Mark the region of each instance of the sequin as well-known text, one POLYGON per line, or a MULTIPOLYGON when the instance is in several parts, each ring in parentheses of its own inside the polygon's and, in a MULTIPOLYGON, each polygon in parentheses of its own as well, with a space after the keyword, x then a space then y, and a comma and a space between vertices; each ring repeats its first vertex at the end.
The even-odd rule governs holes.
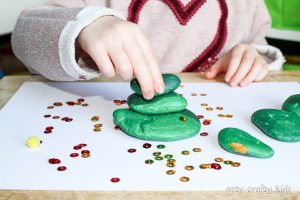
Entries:
POLYGON ((219 117, 223 118, 227 116, 223 114, 218 114, 218 118, 219 117))
POLYGON ((153 156, 160 156, 161 154, 161 152, 155 152, 154 151, 153 156))
POLYGON ((193 148, 193 151, 196 152, 201 152, 201 149, 199 148, 193 148))
POLYGON ((163 157, 161 156, 155 156, 154 159, 156 160, 160 160, 158 161, 163 160, 163 157))
POLYGON ((100 117, 98 116, 93 116, 91 119, 91 121, 95 122, 99 121, 100 117))
POLYGON ((204 132, 200 133, 200 136, 207 136, 209 134, 207 132, 204 132))
POLYGON ((170 159, 174 156, 170 154, 167 154, 163 156, 166 157, 164 158, 170 159))
POLYGON ((89 104, 85 103, 81 105, 84 107, 87 107, 88 105, 89 104))
POLYGON ((121 104, 127 104, 127 101, 125 100, 121 100, 121 104))
POLYGON ((208 104, 206 103, 202 103, 201 106, 208 106, 208 104))
POLYGON ((234 116, 231 114, 226 114, 227 119, 228 118, 232 118, 234 116))
POLYGON ((155 162, 153 160, 149 159, 144 162, 147 164, 153 164, 155 162))
POLYGON ((178 118, 180 119, 179 120, 184 122, 188 120, 189 119, 183 116, 182 116, 178 118))
POLYGON ((189 151, 185 150, 180 153, 183 155, 189 155, 191 153, 189 151))
POLYGON ((80 102, 82 102, 86 101, 82 98, 81 98, 76 101, 80 102))
POLYGON ((59 116, 53 116, 52 119, 59 119, 61 117, 59 116))
POLYGON ((98 132, 102 130, 100 127, 97 127, 93 129, 94 132, 98 132))
POLYGON ((211 168, 211 164, 201 164, 199 167, 202 169, 206 169, 211 168))
POLYGON ((211 166, 211 168, 218 170, 222 169, 221 168, 221 165, 217 163, 212 163, 211 166))
POLYGON ((120 126, 117 125, 113 128, 116 130, 120 130, 120 126))
POLYGON ((185 170, 189 170, 188 171, 194 170, 194 166, 190 165, 186 165, 188 166, 185 166, 185 170))
POLYGON ((202 123, 204 125, 210 125, 211 121, 210 119, 204 119, 202 123))
POLYGON ((48 106, 47 109, 53 109, 55 107, 53 106, 48 106))
POLYGON ((49 134, 52 133, 52 130, 48 129, 47 131, 47 128, 44 132, 45 134, 49 134))
POLYGON ((56 102, 52 104, 55 106, 60 106, 64 105, 60 102, 56 102))
POLYGON ((82 150, 81 153, 84 154, 89 154, 91 152, 88 150, 82 150))
POLYGON ((103 124, 95 124, 94 126, 95 128, 99 128, 103 126, 103 124))
POLYGON ((149 143, 145 143, 144 145, 143 143, 143 148, 147 148, 145 149, 151 148, 152 145, 149 143))
POLYGON ((212 107, 211 107, 204 108, 208 111, 212 111, 214 109, 212 107))
POLYGON ((167 162, 170 163, 175 163, 177 161, 174 159, 168 159, 167 162))
POLYGON ((90 153, 86 153, 81 155, 82 158, 86 158, 90 157, 90 153))
POLYGON ((199 119, 203 119, 205 117, 202 115, 197 115, 198 120, 199 119))
POLYGON ((61 162, 59 159, 55 158, 51 158, 48 160, 49 164, 60 164, 61 162))
POLYGON ((225 160, 222 158, 218 157, 214 159, 216 162, 223 162, 225 160))
POLYGON ((65 103, 70 106, 74 106, 76 104, 74 103, 75 102, 69 101, 65 103))
POLYGON ((167 169, 166 174, 171 175, 175 174, 175 170, 168 170, 167 169))
POLYGON ((238 162, 234 162, 230 164, 234 167, 239 167, 241 164, 238 162))
POLYGON ((197 94, 195 93, 191 93, 191 96, 197 96, 197 94))
POLYGON ((200 96, 206 96, 208 94, 202 93, 200 93, 200 96))
POLYGON ((182 182, 188 182, 190 179, 188 177, 184 176, 182 178, 181 176, 179 180, 182 182))
POLYGON ((158 147, 156 148, 160 149, 164 149, 165 147, 166 146, 161 144, 156 146, 158 147))
POLYGON ((77 153, 72 153, 71 152, 70 157, 74 157, 72 158, 77 157, 80 155, 77 153))
POLYGON ((78 150, 82 148, 82 146, 78 145, 77 145, 73 147, 74 150, 78 150))
POLYGON ((56 169, 59 171, 64 171, 68 168, 65 166, 60 166, 56 169))
POLYGON ((217 110, 223 110, 223 107, 216 107, 217 110))
POLYGON ((172 167, 171 168, 175 167, 175 163, 173 162, 169 162, 165 165, 168 167, 172 167))
POLYGON ((114 177, 115 178, 111 178, 111 182, 115 183, 120 182, 120 178, 114 177))
POLYGON ((48 114, 47 114, 43 116, 45 117, 43 118, 48 118, 52 116, 48 114))
POLYGON ((130 149, 128 149, 128 153, 135 153, 136 151, 136 149, 132 148, 130 149))
POLYGON ((225 164, 232 164, 233 162, 229 160, 225 160, 224 163, 225 164))

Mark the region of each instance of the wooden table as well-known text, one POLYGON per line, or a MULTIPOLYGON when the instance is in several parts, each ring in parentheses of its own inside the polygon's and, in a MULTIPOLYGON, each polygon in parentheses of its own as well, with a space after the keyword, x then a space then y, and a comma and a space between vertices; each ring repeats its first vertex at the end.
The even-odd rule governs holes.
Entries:
MULTIPOLYGON (((23 199, 32 199, 36 200, 47 199, 68 199, 72 200, 79 199, 87 199, 91 200, 98 199, 108 200, 115 199, 139 199, 143 200, 150 199, 170 199, 174 200, 181 199, 185 200, 194 199, 261 199, 300 199, 300 192, 282 193, 245 193, 223 192, 97 192, 75 191, 27 191, 5 190, 0 190, 0 200, 23 199)), ((0 82, 0 107, 1 109, 25 81, 33 81, 37 82, 48 81, 44 78, 39 76, 6 76, 0 82)), ((264 81, 269 82, 300 82, 300 71, 281 71, 277 72, 270 72, 264 81)), ((220 82, 224 79, 222 75, 213 80, 205 80, 201 74, 195 73, 183 73, 179 75, 183 82, 220 82)), ((91 81, 96 82, 104 82, 121 81, 118 78, 110 79, 100 78, 91 81)), ((1 162, 0 164, 0 171, 1 169, 1 162)))

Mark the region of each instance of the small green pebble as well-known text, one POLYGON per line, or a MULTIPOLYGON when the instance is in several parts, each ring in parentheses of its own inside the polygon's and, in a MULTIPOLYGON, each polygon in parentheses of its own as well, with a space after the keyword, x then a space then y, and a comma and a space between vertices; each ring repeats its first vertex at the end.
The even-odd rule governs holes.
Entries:
POLYGON ((173 155, 169 154, 166 154, 164 157, 168 159, 173 158, 173 155))
POLYGON ((157 148, 160 149, 164 149, 165 147, 165 145, 157 145, 157 148))

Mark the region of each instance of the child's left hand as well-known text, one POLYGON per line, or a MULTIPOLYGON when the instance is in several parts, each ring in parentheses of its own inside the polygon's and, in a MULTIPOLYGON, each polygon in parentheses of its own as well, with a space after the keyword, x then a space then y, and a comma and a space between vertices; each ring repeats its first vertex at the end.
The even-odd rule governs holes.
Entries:
POLYGON ((267 66, 267 62, 259 55, 255 48, 249 45, 239 44, 234 47, 226 54, 221 58, 208 70, 204 74, 205 78, 209 79, 213 78, 220 73, 226 72, 225 78, 225 82, 229 83, 232 86, 246 86, 253 82, 260 81, 267 75, 268 70, 267 66))

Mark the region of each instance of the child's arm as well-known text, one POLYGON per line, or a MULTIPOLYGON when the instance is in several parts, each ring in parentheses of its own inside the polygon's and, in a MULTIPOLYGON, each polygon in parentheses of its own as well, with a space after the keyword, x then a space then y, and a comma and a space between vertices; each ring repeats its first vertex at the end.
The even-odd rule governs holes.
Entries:
POLYGON ((238 44, 222 57, 205 73, 205 77, 209 79, 214 78, 218 74, 222 72, 226 72, 225 77, 225 82, 227 82, 232 86, 238 86, 236 85, 245 86, 256 81, 261 81, 266 75, 269 70, 277 70, 281 68, 284 61, 284 58, 281 52, 277 48, 267 45, 265 38, 271 26, 271 22, 270 17, 266 8, 262 0, 257 0, 257 6, 255 15, 253 16, 252 27, 247 41, 243 44, 238 44))
POLYGON ((157 64, 153 60, 151 65, 143 55, 148 51, 147 59, 151 53, 146 48, 148 44, 146 40, 141 40, 143 35, 136 25, 121 19, 125 19, 118 13, 105 7, 105 1, 95 1, 98 6, 91 6, 87 5, 86 1, 76 0, 63 1, 59 0, 54 0, 44 5, 23 11, 19 18, 12 36, 12 45, 15 55, 30 69, 52 80, 63 81, 70 81, 95 78, 100 74, 99 67, 105 76, 112 76, 117 72, 125 79, 130 79, 133 74, 138 78, 140 84, 145 98, 152 98, 154 92, 160 93, 164 90, 162 78, 157 64), (105 55, 99 50, 104 47, 109 43, 122 48, 114 48, 113 56, 117 55, 110 64, 102 65, 104 61, 108 57, 100 57, 105 55), (121 56, 120 51, 125 45, 125 39, 130 46, 125 46, 136 52, 131 51, 134 58, 130 57, 130 60, 123 56, 123 63, 116 64, 121 61, 121 56), (101 31, 115 35, 109 40, 101 38, 101 31), (129 40, 134 38, 138 35, 139 44, 144 46, 137 48, 137 43, 133 43, 129 40), (132 65, 123 67, 126 60, 127 59, 127 64, 134 59, 135 69, 132 65), (79 35, 81 35, 79 44, 78 39, 79 35), (83 51, 81 45, 87 52, 83 51), (125 34, 127 38, 123 37, 125 34))

